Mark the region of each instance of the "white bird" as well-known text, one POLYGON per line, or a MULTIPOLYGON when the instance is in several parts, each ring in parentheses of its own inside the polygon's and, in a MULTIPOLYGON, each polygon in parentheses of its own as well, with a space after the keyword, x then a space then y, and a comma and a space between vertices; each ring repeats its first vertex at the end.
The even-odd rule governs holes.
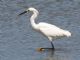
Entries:
POLYGON ((65 30, 62 29, 54 25, 47 23, 43 22, 37 23, 39 24, 35 23, 35 20, 39 13, 35 8, 31 7, 29 8, 25 11, 19 14, 20 15, 21 15, 29 11, 33 13, 30 19, 31 24, 34 29, 40 32, 48 38, 51 43, 53 50, 54 48, 54 44, 53 46, 52 40, 56 39, 54 38, 65 37, 63 36, 70 37, 71 35, 71 33, 69 31, 65 30))

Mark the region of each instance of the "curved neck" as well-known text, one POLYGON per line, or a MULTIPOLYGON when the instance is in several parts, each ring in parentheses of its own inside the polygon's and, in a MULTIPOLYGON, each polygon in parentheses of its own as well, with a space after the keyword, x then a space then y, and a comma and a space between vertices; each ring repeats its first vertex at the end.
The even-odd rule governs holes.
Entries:
POLYGON ((37 24, 35 23, 35 19, 39 13, 37 10, 32 12, 34 13, 33 14, 30 19, 31 24, 34 29, 37 29, 37 24))

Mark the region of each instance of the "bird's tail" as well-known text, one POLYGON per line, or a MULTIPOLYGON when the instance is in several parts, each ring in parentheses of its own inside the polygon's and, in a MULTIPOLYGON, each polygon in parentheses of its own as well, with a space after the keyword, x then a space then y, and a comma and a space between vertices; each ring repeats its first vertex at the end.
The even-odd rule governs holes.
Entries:
POLYGON ((68 37, 72 36, 70 35, 72 34, 68 31, 65 31, 65 35, 68 37))

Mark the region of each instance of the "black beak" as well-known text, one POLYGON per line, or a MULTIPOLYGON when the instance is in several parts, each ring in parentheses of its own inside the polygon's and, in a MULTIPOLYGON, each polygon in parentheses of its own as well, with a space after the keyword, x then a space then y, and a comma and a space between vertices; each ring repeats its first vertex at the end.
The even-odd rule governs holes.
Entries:
POLYGON ((25 11, 21 13, 20 12, 19 16, 24 14, 28 12, 26 11, 25 11))

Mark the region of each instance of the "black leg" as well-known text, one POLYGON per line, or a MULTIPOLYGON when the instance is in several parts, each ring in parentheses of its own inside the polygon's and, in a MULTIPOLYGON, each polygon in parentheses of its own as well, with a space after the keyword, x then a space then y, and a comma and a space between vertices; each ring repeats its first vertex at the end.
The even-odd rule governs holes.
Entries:
POLYGON ((54 48, 54 46, 52 42, 51 43, 53 50, 54 48))

